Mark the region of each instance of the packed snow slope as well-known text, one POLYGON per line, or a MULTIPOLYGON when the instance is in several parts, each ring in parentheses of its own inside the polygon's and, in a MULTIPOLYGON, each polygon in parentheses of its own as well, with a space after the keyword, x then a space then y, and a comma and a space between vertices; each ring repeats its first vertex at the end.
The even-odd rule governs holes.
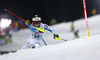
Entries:
MULTIPOLYGON (((12 35, 12 44, 7 45, 3 45, 1 46, 0 44, 0 51, 15 51, 19 49, 21 49, 21 48, 24 44, 28 38, 30 34, 30 30, 28 29, 23 29, 25 30, 21 30, 17 32, 14 32, 12 35)), ((64 22, 54 25, 52 25, 51 28, 55 29, 55 30, 59 35, 61 38, 69 40, 74 40, 72 39, 76 37, 74 35, 73 32, 70 31, 71 29, 70 25, 71 27, 71 22, 64 22)), ((98 34, 100 34, 100 26, 99 28, 100 24, 100 15, 95 15, 97 16, 93 16, 88 18, 89 28, 90 36, 98 34)), ((87 36, 86 26, 85 19, 79 19, 74 22, 75 30, 79 30, 79 34, 80 38, 83 38, 87 36)), ((56 44, 63 43, 66 41, 59 40, 57 41, 53 39, 53 34, 49 33, 51 32, 46 31, 43 37, 43 38, 46 42, 48 45, 55 45, 56 44)), ((44 43, 42 43, 42 46, 44 46, 44 43)))
POLYGON ((43 47, 33 49, 19 50, 15 53, 11 53, 3 55, 0 56, 0 60, 100 60, 100 33, 99 35, 95 35, 90 37, 91 38, 85 38, 75 39, 67 42, 61 43, 54 45, 43 46, 43 47))

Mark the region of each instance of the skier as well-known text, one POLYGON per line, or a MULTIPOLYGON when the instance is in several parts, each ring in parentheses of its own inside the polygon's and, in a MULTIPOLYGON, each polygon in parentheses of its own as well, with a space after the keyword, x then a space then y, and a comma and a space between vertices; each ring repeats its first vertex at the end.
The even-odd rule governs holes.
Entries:
POLYGON ((36 30, 39 34, 39 35, 38 34, 34 31, 33 31, 30 29, 31 30, 30 35, 30 36, 27 41, 22 48, 23 49, 27 49, 36 48, 40 47, 42 41, 40 37, 39 36, 40 34, 40 36, 44 36, 43 35, 45 31, 45 30, 49 31, 54 35, 54 39, 57 40, 59 40, 59 36, 55 31, 55 30, 51 28, 51 27, 46 24, 41 23, 41 18, 39 16, 38 18, 36 14, 34 18, 32 18, 32 22, 31 27, 36 30))

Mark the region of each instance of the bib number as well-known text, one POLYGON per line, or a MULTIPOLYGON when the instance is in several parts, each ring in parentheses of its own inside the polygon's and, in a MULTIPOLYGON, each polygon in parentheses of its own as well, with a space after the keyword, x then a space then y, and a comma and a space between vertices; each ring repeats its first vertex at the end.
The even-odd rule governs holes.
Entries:
POLYGON ((39 38, 39 35, 34 35, 35 38, 39 38))

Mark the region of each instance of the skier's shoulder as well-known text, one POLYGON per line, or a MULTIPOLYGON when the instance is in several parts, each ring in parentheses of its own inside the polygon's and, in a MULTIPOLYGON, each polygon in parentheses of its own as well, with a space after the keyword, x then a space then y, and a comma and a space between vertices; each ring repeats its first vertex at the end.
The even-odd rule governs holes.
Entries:
POLYGON ((35 29, 35 26, 32 24, 30 24, 31 27, 35 29))
POLYGON ((45 23, 41 23, 41 25, 45 25, 45 23))
POLYGON ((33 25, 34 24, 30 24, 31 28, 33 25))
POLYGON ((41 23, 41 25, 45 26, 43 27, 48 27, 48 25, 44 23, 41 23))

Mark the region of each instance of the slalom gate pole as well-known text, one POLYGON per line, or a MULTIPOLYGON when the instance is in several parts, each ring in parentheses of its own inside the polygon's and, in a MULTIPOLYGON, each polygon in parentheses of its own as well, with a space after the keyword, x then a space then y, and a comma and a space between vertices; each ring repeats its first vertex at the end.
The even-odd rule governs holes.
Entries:
MULTIPOLYGON (((11 12, 6 9, 4 10, 11 14, 25 22, 28 27, 32 29, 34 29, 29 25, 27 24, 28 22, 18 16, 11 12)), ((31 30, 34 31, 35 31, 39 36, 42 40, 47 47, 46 41, 45 43, 44 39, 40 36, 40 34, 38 34, 39 33, 35 30, 31 30)))
POLYGON ((83 0, 83 4, 85 17, 87 30, 87 37, 89 38, 90 37, 89 32, 88 22, 87 17, 86 6, 85 0, 83 0))

